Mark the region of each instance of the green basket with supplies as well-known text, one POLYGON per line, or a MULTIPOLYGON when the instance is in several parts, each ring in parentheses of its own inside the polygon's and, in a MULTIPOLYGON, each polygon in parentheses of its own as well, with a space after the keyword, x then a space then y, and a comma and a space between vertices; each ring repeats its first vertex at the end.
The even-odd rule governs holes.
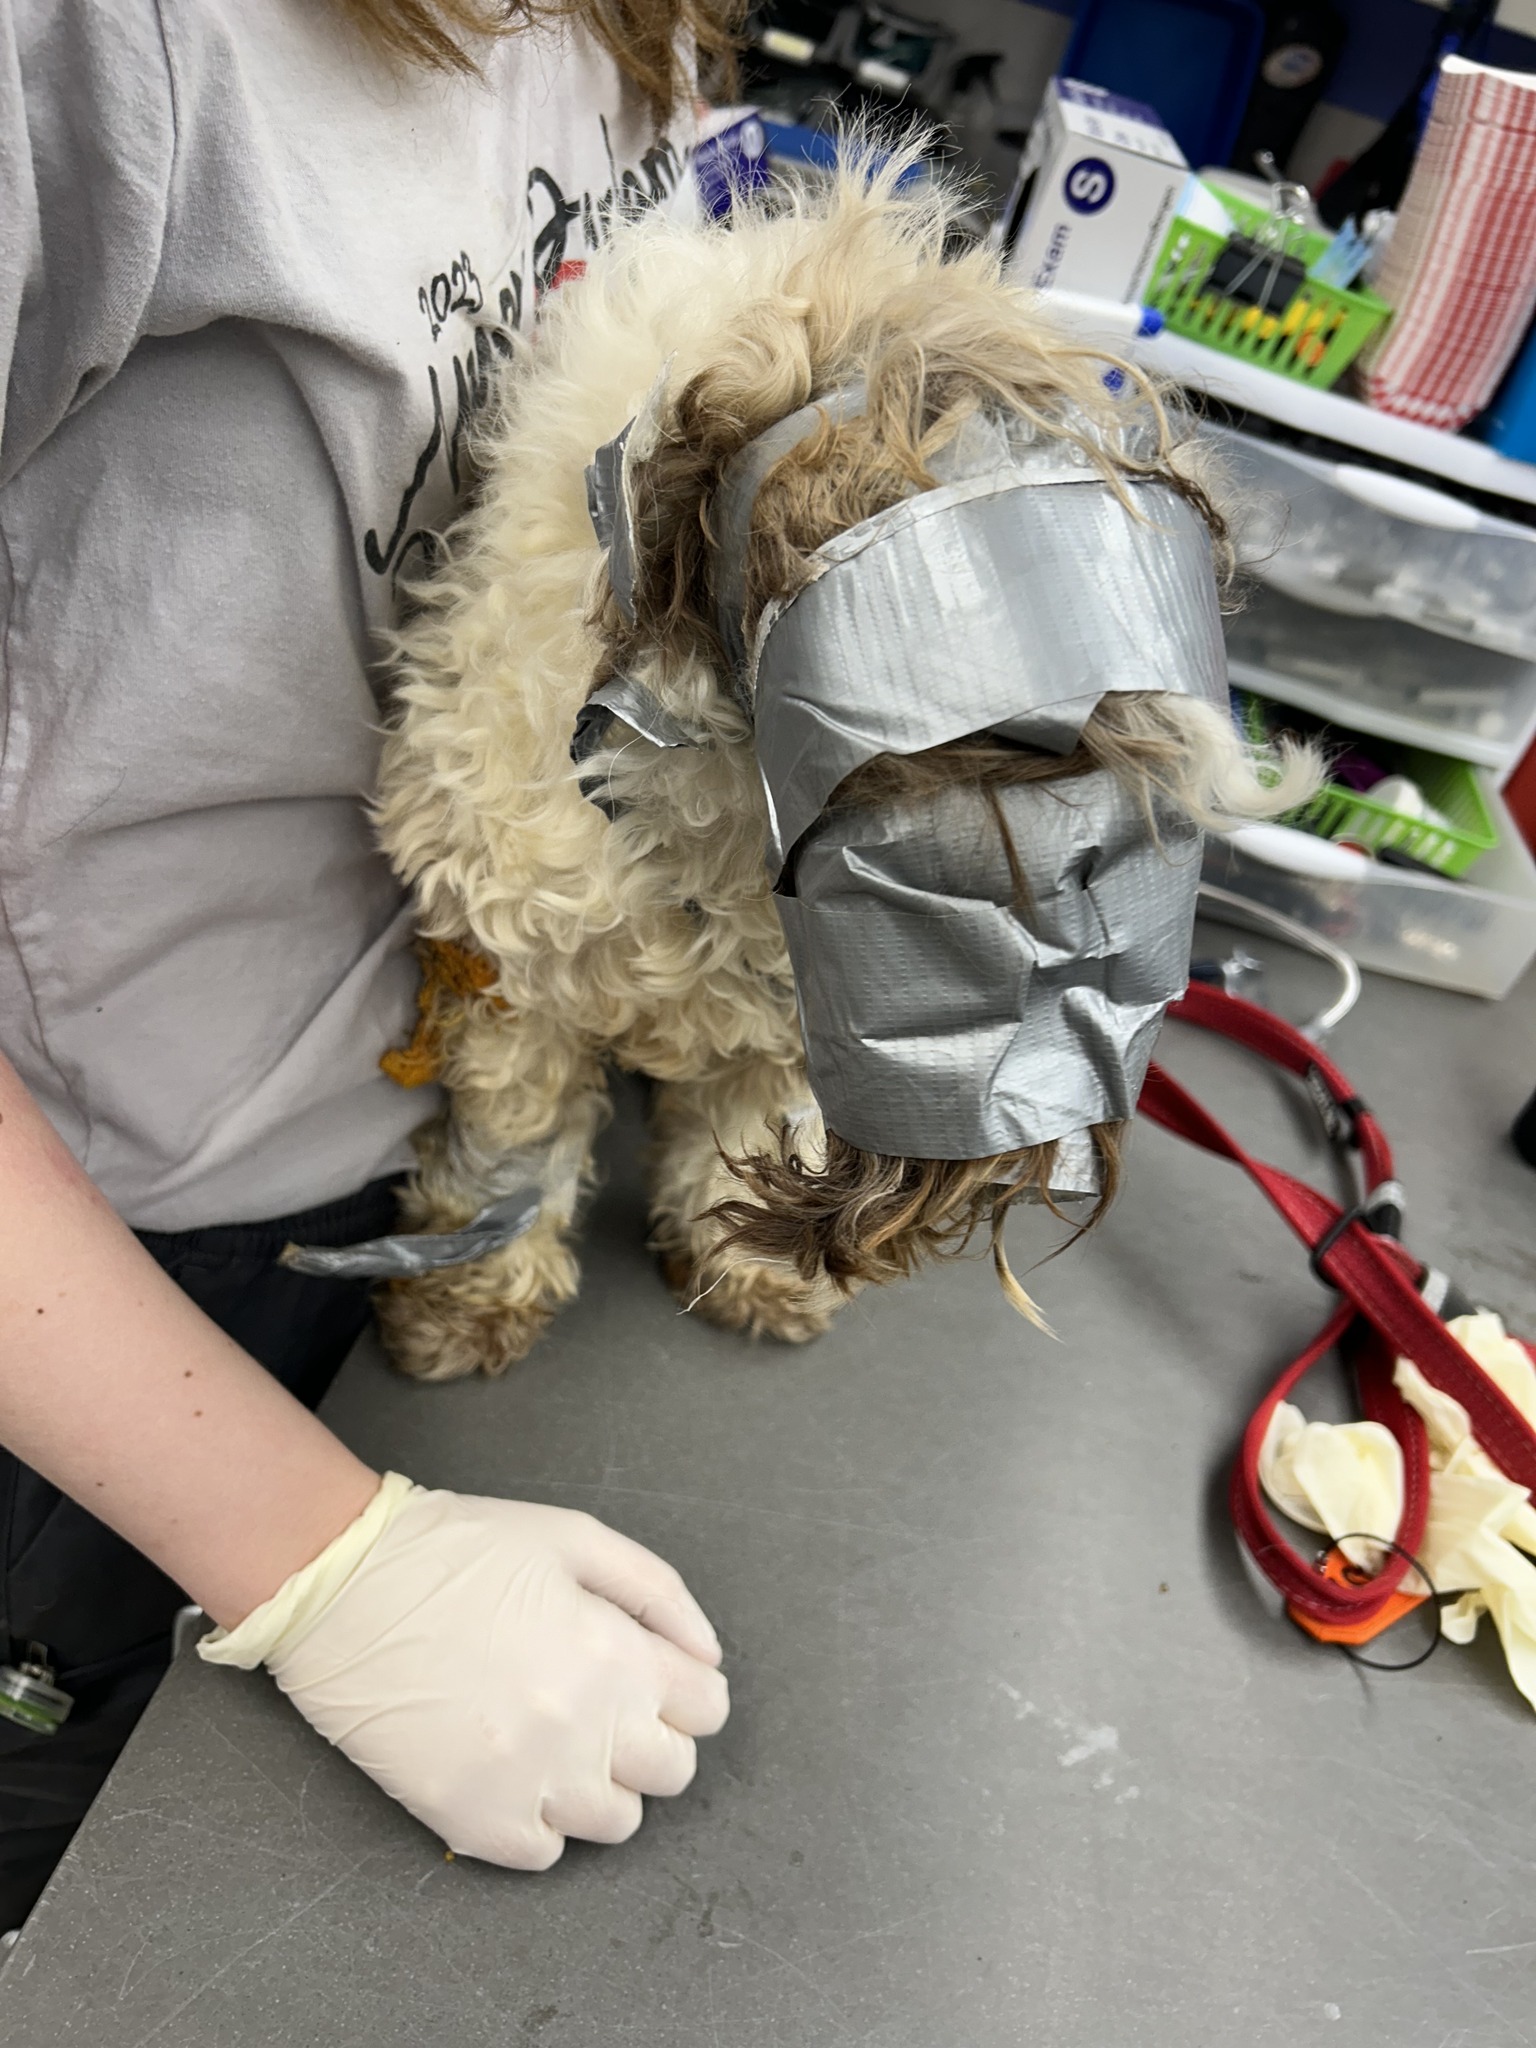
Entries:
POLYGON ((1450 878, 1460 877, 1478 857, 1498 846, 1498 834, 1474 770, 1468 764, 1418 750, 1403 750, 1401 770, 1415 782, 1443 823, 1415 817, 1372 799, 1371 795, 1329 783, 1291 821, 1329 839, 1350 841, 1377 853, 1389 847, 1450 878))
MULTIPOLYGON (((1377 855, 1388 848, 1452 880, 1461 877, 1480 856, 1497 848, 1500 837, 1474 768, 1467 763, 1420 749, 1391 747, 1392 772, 1410 777, 1436 815, 1432 820, 1411 814, 1336 781, 1330 781, 1306 804, 1287 814, 1283 822, 1335 841, 1348 841, 1377 855)), ((1234 691, 1238 728, 1251 744, 1262 747, 1271 736, 1271 708, 1255 692, 1234 691)), ((1325 749, 1346 737, 1323 724, 1318 726, 1325 749)))
MULTIPOLYGON (((1390 316, 1391 309, 1370 291, 1338 288, 1303 275, 1285 305, 1271 308, 1227 295, 1211 286, 1212 275, 1229 244, 1220 232, 1175 215, 1144 294, 1144 302, 1161 314, 1167 330, 1318 389, 1329 389, 1390 316)), ((1271 219, 1264 209, 1215 186, 1209 187, 1241 235, 1260 240, 1271 219)), ((1286 249, 1292 260, 1310 269, 1331 243, 1328 234, 1297 229, 1290 236, 1286 249)))

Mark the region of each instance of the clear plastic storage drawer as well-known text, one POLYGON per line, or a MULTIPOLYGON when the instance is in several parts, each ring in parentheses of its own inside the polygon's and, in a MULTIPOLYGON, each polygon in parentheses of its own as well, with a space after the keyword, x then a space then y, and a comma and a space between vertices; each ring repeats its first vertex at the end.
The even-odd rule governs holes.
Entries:
POLYGON ((1344 614, 1396 619, 1451 640, 1536 662, 1536 528, 1491 516, 1438 490, 1365 466, 1324 460, 1230 430, 1204 429, 1219 450, 1238 504, 1238 539, 1243 558, 1265 583, 1313 605, 1344 614))
POLYGON ((1251 589, 1245 607, 1227 621, 1227 647, 1234 681, 1341 723, 1499 768, 1512 762, 1536 714, 1536 664, 1427 633, 1389 618, 1321 615, 1313 607, 1270 587, 1251 589))

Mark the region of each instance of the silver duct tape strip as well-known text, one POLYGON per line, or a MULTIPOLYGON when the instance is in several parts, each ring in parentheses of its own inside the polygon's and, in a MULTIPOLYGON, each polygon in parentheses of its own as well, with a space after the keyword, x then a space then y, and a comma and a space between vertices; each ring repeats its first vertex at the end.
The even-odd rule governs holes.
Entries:
POLYGON ((533 1227, 541 1210, 543 1194, 539 1187, 524 1186, 490 1204, 460 1229, 446 1232, 392 1235, 341 1247, 287 1245, 279 1256, 279 1263, 298 1272, 324 1277, 351 1279, 405 1278, 475 1262, 515 1241, 533 1227))
POLYGON ((1106 428, 1092 423, 1083 423, 1083 445, 1046 432, 1021 416, 979 412, 968 417, 948 444, 931 458, 928 468, 941 485, 1010 468, 1029 468, 1038 482, 1073 481, 1084 475, 1097 479, 1104 474, 1089 451, 1089 444, 1105 449, 1116 462, 1143 463, 1157 460, 1161 441, 1146 415, 1134 413, 1106 428))
POLYGON ((634 595, 638 558, 633 525, 633 474, 636 464, 651 452, 674 359, 670 355, 662 366, 642 407, 611 441, 598 448, 585 473, 589 516, 600 545, 607 551, 610 588, 624 617, 632 624, 635 616, 634 595))
POLYGON ((1102 1178, 1097 1151, 1089 1130, 1064 1134, 1058 1141, 1050 1178, 1050 1196, 1056 1201, 1074 1201, 1096 1197, 1102 1192, 1102 1178))
POLYGON ((863 412, 867 390, 861 379, 814 400, 771 426, 726 463, 710 509, 715 555, 714 582, 718 626, 733 669, 740 678, 747 668, 748 655, 743 628, 747 558, 754 507, 767 473, 793 449, 822 430, 829 420, 839 424, 863 412))
POLYGON ((627 676, 616 676, 595 688, 578 713, 570 751, 573 762, 580 767, 602 748, 608 723, 615 717, 653 745, 663 748, 697 748, 710 744, 707 736, 688 726, 665 707, 646 684, 627 676))
POLYGON ((607 550, 610 587, 624 617, 632 623, 634 618, 635 549, 625 490, 625 454, 636 424, 632 419, 615 438, 599 449, 585 472, 589 515, 600 545, 607 550))
POLYGON ((757 638, 754 704, 757 750, 770 813, 770 865, 776 875, 845 776, 883 752, 907 755, 983 730, 1053 752, 1069 752, 1096 703, 1109 692, 1179 692, 1225 706, 1228 675, 1207 532, 1190 504, 1159 483, 1127 486, 1142 517, 1131 511, 1076 451, 1053 444, 1036 463, 965 479, 906 501, 837 537, 817 554, 819 573, 791 602, 766 610, 757 638))
POLYGON ((598 449, 586 469, 585 478, 589 517, 600 546, 605 549, 611 546, 617 517, 622 478, 623 451, 634 421, 630 420, 616 437, 598 449))
POLYGON ((1163 820, 1163 847, 1150 843, 1139 802, 1107 772, 1051 784, 1017 785, 997 793, 1027 885, 1028 904, 1019 906, 996 817, 976 792, 957 788, 902 807, 834 812, 808 833, 794 862, 793 893, 776 897, 795 975, 810 1082, 828 1128, 862 1149, 915 1158, 974 1159, 1067 1136, 1132 1114, 1165 1008, 1186 986, 1201 836, 1182 815, 1163 820))

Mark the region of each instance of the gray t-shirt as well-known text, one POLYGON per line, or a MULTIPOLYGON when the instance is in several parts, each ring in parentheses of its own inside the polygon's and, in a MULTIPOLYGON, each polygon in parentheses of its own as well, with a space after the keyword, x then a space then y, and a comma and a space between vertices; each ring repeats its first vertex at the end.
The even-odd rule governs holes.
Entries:
POLYGON ((378 745, 377 633, 460 491, 461 432, 506 333, 599 237, 610 212, 668 198, 682 175, 677 141, 653 142, 645 114, 597 45, 575 31, 519 34, 492 47, 481 82, 391 72, 323 0, 0 0, 0 1044, 112 1204, 135 1226, 168 1229, 270 1216, 335 1198, 408 1159, 407 1134, 434 1105, 379 1074, 378 1055, 409 1032, 415 983, 408 909, 373 843, 360 799, 373 782, 378 745))

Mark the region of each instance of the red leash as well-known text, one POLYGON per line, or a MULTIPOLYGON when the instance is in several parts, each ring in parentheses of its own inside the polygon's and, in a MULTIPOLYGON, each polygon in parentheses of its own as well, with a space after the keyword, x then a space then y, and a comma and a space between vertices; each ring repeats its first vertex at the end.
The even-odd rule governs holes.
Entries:
POLYGON ((1397 1240, 1403 1200, 1384 1133, 1343 1074, 1301 1033, 1263 1008, 1196 983, 1168 1014, 1230 1039, 1303 1079, 1335 1141, 1358 1149, 1366 1193, 1360 1204, 1347 1210, 1297 1178, 1248 1154, 1202 1106, 1155 1064, 1149 1069, 1138 1107, 1167 1130, 1245 1169, 1309 1249, 1314 1271, 1341 1294, 1340 1305, 1307 1349, 1283 1371, 1248 1424, 1231 1481, 1230 1506, 1240 1537, 1256 1564, 1302 1618, 1333 1625, 1368 1622, 1388 1605, 1423 1537, 1429 1502, 1429 1449, 1424 1424, 1393 1385, 1395 1360, 1406 1354, 1429 1382, 1465 1407, 1479 1442, 1510 1479, 1536 1493, 1536 1433, 1505 1394, 1453 1337, 1419 1292, 1428 1274, 1397 1240), (1362 1584, 1340 1583, 1300 1557, 1279 1531, 1265 1503, 1258 1477, 1259 1455, 1273 1412, 1319 1359, 1339 1346, 1354 1366, 1362 1412, 1387 1427, 1404 1452, 1405 1500, 1394 1553, 1379 1575, 1362 1584))

